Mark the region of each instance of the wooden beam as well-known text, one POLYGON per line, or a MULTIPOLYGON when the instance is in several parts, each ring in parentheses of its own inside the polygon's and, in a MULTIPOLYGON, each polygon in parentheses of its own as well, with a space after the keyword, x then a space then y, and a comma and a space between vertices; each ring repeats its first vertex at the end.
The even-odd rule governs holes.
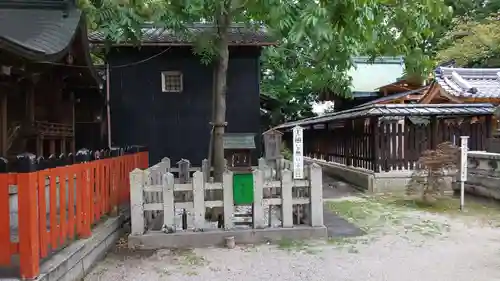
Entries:
POLYGON ((49 146, 50 152, 51 156, 53 153, 55 156, 56 151, 55 144, 55 139, 50 139, 50 144, 49 142, 50 148, 49 146))
POLYGON ((8 100, 8 96, 7 93, 3 93, 1 99, 1 125, 0 123, 2 137, 1 138, 1 150, 2 156, 6 157, 7 155, 8 135, 7 137, 8 131, 8 116, 7 112, 8 108, 7 104, 8 100))
POLYGON ((37 136, 36 141, 36 147, 37 145, 36 152, 37 156, 43 156, 44 154, 44 141, 43 136, 37 136))
POLYGON ((61 149, 61 153, 66 154, 66 139, 64 138, 62 138, 60 142, 61 149))
POLYGON ((28 121, 32 124, 34 124, 35 120, 35 83, 33 80, 29 80, 31 81, 28 81, 28 85, 26 93, 26 107, 27 117, 28 121))
POLYGON ((422 104, 429 104, 435 97, 439 92, 439 90, 440 86, 436 83, 433 83, 420 101, 419 103, 422 104))
POLYGON ((460 99, 461 102, 466 103, 491 103, 495 105, 496 105, 500 104, 500 99, 498 98, 475 98, 471 97, 465 98, 461 97, 463 98, 458 98, 456 99, 460 99))

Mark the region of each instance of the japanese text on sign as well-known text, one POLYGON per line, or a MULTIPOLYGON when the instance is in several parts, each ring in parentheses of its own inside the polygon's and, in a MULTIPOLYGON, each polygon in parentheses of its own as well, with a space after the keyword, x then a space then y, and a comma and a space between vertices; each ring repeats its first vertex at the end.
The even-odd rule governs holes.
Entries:
POLYGON ((461 148, 460 167, 460 179, 463 183, 464 182, 467 180, 467 163, 468 143, 468 136, 461 136, 461 148))
POLYGON ((293 128, 293 178, 296 179, 303 179, 304 177, 303 168, 304 170, 303 157, 303 128, 299 126, 297 126, 293 128))

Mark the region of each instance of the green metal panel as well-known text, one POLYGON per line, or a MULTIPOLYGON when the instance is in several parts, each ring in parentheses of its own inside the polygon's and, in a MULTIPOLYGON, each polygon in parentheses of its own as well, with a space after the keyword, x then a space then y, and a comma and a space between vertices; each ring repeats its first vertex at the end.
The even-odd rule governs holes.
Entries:
POLYGON ((234 173, 233 176, 233 199, 235 205, 242 205, 253 204, 254 200, 253 193, 254 193, 253 188, 254 188, 253 183, 253 173, 234 173))

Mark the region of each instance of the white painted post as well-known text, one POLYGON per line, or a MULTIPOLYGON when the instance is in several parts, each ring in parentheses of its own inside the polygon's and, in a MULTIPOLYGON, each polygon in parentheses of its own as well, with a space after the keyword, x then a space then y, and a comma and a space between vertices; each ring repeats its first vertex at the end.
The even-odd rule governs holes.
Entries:
POLYGON ((253 209, 253 228, 264 228, 265 226, 263 203, 264 176, 263 170, 257 169, 253 171, 254 198, 253 209))
POLYGON ((204 228, 205 218, 205 209, 204 186, 204 176, 203 172, 198 171, 193 174, 192 182, 193 190, 194 220, 194 230, 200 230, 204 228))
POLYGON ((224 221, 224 228, 227 230, 234 228, 233 219, 234 206, 233 197, 233 173, 230 171, 225 171, 223 175, 223 199, 224 221))
POLYGON ((281 189, 282 188, 281 192, 282 200, 282 227, 293 227, 293 209, 292 192, 293 184, 292 175, 292 171, 286 169, 282 171, 281 189))
POLYGON ((208 159, 203 159, 202 161, 202 165, 201 170, 203 173, 203 181, 207 183, 210 176, 210 167, 208 161, 208 159))
POLYGON ((162 173, 163 174, 167 172, 170 172, 171 166, 171 162, 170 158, 166 157, 164 157, 159 164, 160 164, 160 166, 162 173))
MULTIPOLYGON (((152 167, 150 172, 151 182, 152 185, 161 185, 162 183, 162 176, 164 172, 161 170, 163 170, 161 164, 160 165, 152 167)), ((147 192, 149 193, 150 203, 159 203, 160 201, 160 192, 147 192)), ((151 218, 152 216, 151 221, 158 214, 160 210, 156 210, 158 211, 154 211, 150 212, 151 218)))
POLYGON ((170 231, 175 231, 175 219, 174 221, 175 216, 174 207, 175 209, 174 202, 174 174, 168 172, 163 175, 162 185, 163 193, 163 207, 164 215, 163 228, 170 231))
POLYGON ((465 190, 464 192, 465 187, 464 186, 467 179, 467 164, 468 144, 468 140, 469 136, 461 136, 461 154, 460 161, 461 165, 460 166, 460 210, 464 211, 464 196, 465 190))
POLYGON ((322 169, 318 164, 314 163, 309 166, 309 172, 310 190, 309 195, 310 193, 310 222, 312 227, 316 227, 323 226, 323 205, 322 182, 322 169))
POLYGON ((293 129, 293 179, 302 179, 304 178, 303 169, 304 171, 303 156, 303 128, 299 126, 295 126, 293 129))
POLYGON ((262 171, 265 171, 266 167, 268 166, 266 160, 267 159, 265 159, 261 157, 261 158, 258 159, 258 169, 262 171))
POLYGON ((145 230, 144 209, 143 192, 144 182, 145 184, 144 176, 144 172, 139 169, 134 169, 130 174, 130 179, 131 217, 131 235, 143 235, 145 230))
POLYGON ((179 172, 178 176, 179 180, 179 183, 183 184, 188 182, 189 180, 189 171, 191 164, 190 166, 190 161, 186 159, 181 159, 178 163, 177 161, 179 172))
MULTIPOLYGON (((154 172, 156 171, 152 170, 156 167, 152 167, 149 169, 147 169, 143 171, 144 182, 145 186, 153 185, 154 183, 154 172)), ((143 192, 144 199, 143 203, 154 203, 153 196, 153 192, 143 192)), ((145 211, 144 213, 146 226, 147 226, 152 222, 153 218, 153 211, 145 211)))

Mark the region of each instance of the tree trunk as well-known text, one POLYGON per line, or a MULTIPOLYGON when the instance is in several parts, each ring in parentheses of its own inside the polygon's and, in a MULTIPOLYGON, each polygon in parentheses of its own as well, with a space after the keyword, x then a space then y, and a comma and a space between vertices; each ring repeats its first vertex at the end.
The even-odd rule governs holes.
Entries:
POLYGON ((215 87, 214 122, 214 151, 213 155, 214 159, 214 180, 218 182, 222 182, 222 177, 224 170, 224 155, 223 138, 226 124, 226 106, 227 72, 229 56, 228 43, 228 31, 231 21, 230 16, 231 0, 224 0, 223 3, 218 4, 216 12, 215 22, 217 29, 217 50, 218 50, 215 87))

